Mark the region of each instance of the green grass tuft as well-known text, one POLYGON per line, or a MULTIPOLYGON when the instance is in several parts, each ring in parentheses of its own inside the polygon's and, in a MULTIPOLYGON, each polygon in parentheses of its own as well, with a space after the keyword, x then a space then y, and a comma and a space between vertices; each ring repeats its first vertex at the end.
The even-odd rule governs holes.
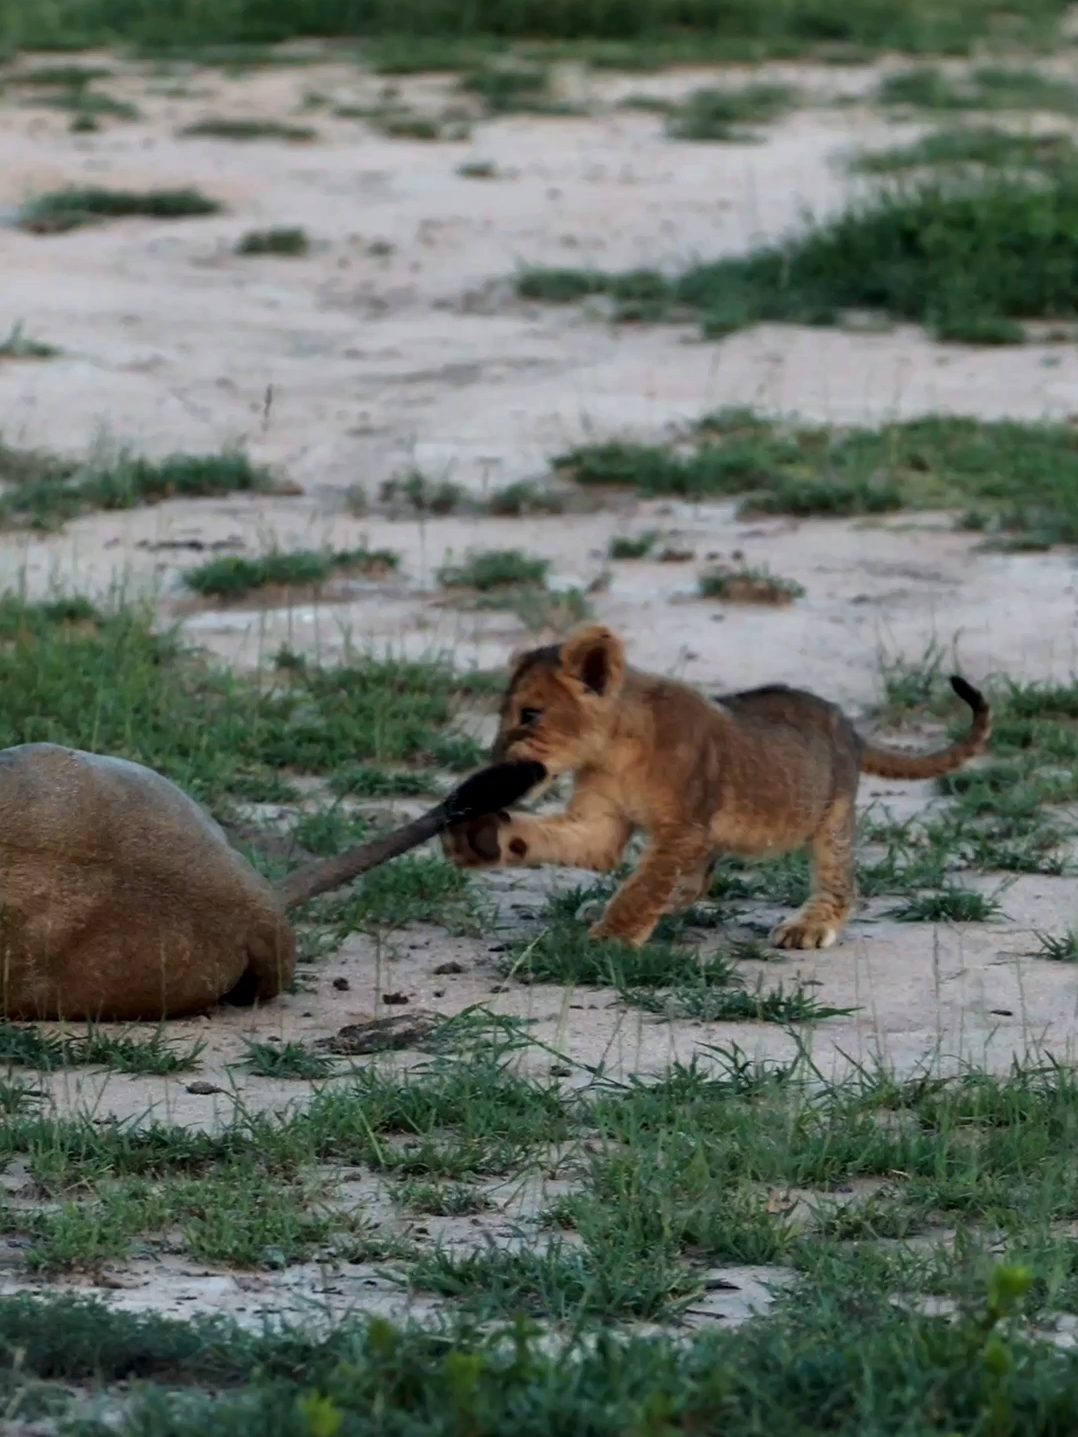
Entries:
POLYGON ((310 241, 303 229, 292 227, 247 231, 237 243, 235 251, 240 256, 258 256, 267 255, 287 257, 304 257, 310 252, 310 241))
POLYGON ((399 556, 389 551, 375 551, 359 548, 352 550, 330 551, 299 550, 295 551, 274 551, 256 559, 249 559, 237 556, 222 556, 186 571, 183 577, 186 586, 204 597, 238 600, 257 590, 273 586, 302 586, 319 587, 335 576, 362 573, 384 573, 398 567, 399 556))
POLYGON ((318 139, 318 133, 314 128, 279 121, 218 117, 207 117, 185 127, 179 132, 181 136, 192 138, 208 138, 239 142, 246 142, 262 140, 281 141, 289 143, 311 143, 318 139))
POLYGON ((587 487, 630 487, 645 497, 739 498, 741 514, 849 515, 876 514, 907 508, 964 510, 994 542, 1078 543, 1078 433, 1069 425, 932 417, 871 429, 837 430, 776 422, 739 409, 710 415, 697 426, 692 444, 671 448, 616 440, 583 446, 553 459, 558 474, 587 487))
POLYGON ((444 587, 473 589, 483 594, 500 589, 539 586, 544 586, 550 567, 548 560, 529 557, 519 549, 484 551, 471 555, 460 565, 447 563, 438 570, 438 580, 444 587))
POLYGON ((704 88, 694 91, 684 101, 668 110, 666 132, 673 139, 695 141, 746 142, 755 138, 752 126, 771 122, 791 107, 796 97, 790 86, 775 84, 758 84, 739 89, 704 88))
POLYGON ((239 492, 263 492, 273 488, 270 474, 237 450, 216 455, 172 455, 158 461, 123 453, 113 461, 94 460, 87 464, 38 452, 7 449, 0 445, 0 480, 6 485, 0 495, 0 523, 47 530, 89 511, 127 509, 175 498, 216 497, 239 492))
POLYGON ((644 321, 697 317, 706 335, 718 337, 763 321, 822 326, 837 324, 848 310, 880 311, 924 324, 939 339, 973 343, 1016 342, 1019 321, 1078 317, 1078 169, 1063 167, 1047 185, 1004 171, 964 182, 932 178, 883 190, 785 243, 766 246, 748 255, 694 266, 673 277, 649 270, 605 274, 597 271, 529 270, 517 276, 521 296, 565 304, 593 294, 609 295, 621 320, 644 321))
POLYGON ((330 1076, 334 1070, 334 1062, 329 1056, 315 1051, 300 1042, 248 1041, 243 1064, 251 1073, 257 1076, 281 1079, 314 1081, 330 1076))
POLYGON ((879 103, 943 110, 1033 111, 1078 114, 1078 86, 1031 69, 1011 66, 983 65, 973 69, 966 77, 950 78, 935 66, 926 66, 890 74, 881 82, 877 96, 879 103))
POLYGON ((135 1075, 166 1075, 188 1071, 195 1066, 205 1044, 199 1041, 182 1051, 169 1044, 163 1031, 158 1029, 148 1040, 113 1034, 92 1027, 82 1036, 73 1036, 30 1025, 23 1025, 0 1021, 0 1063, 49 1071, 78 1066, 104 1066, 113 1071, 135 1075))
POLYGON ((902 922, 987 922, 1001 915, 1001 906, 997 897, 949 883, 936 892, 921 892, 910 896, 889 915, 902 922))
POLYGON ((758 569, 745 568, 736 570, 717 569, 701 575, 698 581, 698 591, 703 598, 715 598, 725 602, 783 606, 805 595, 805 588, 795 581, 772 575, 766 568, 758 569))
POLYGON ((0 341, 0 360, 45 360, 58 357, 61 351, 54 346, 34 340, 24 334, 22 322, 15 322, 5 338, 0 341))
POLYGON ((1037 134, 1009 131, 986 125, 945 129, 923 136, 910 144, 861 154, 854 163, 854 168, 864 173, 887 174, 927 167, 980 165, 990 169, 1026 169, 1054 174, 1064 166, 1073 166, 1078 158, 1078 150, 1069 136, 1061 133, 1037 134))
POLYGON ((192 188, 140 192, 91 188, 70 188, 41 194, 26 204, 20 212, 18 222, 21 228, 36 234, 54 234, 113 219, 139 217, 172 220, 216 214, 221 211, 221 205, 192 188))
POLYGON ((1060 934, 1040 933, 1035 934, 1038 946, 1032 955, 1058 962, 1073 963, 1078 962, 1078 934, 1073 929, 1060 934))

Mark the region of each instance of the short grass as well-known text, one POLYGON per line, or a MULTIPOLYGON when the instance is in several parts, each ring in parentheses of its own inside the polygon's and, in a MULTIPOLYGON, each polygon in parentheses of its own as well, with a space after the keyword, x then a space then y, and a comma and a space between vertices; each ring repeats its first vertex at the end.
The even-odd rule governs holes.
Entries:
POLYGON ((310 242, 305 230, 297 227, 279 227, 269 229, 248 231, 238 241, 235 248, 238 255, 250 256, 305 257, 310 251, 310 242))
POLYGON ((186 586, 201 596, 218 599, 239 600, 254 592, 273 587, 320 587, 333 578, 359 574, 383 574, 397 567, 400 557, 391 551, 360 548, 348 550, 309 550, 273 551, 253 560, 238 556, 224 556, 213 559, 186 571, 183 577, 186 586))
POLYGON ((246 1069, 257 1076, 290 1080, 314 1081, 329 1077, 334 1071, 334 1062, 327 1054, 321 1053, 300 1042, 249 1041, 243 1063, 246 1069))
POLYGON ((98 80, 112 78, 114 71, 109 67, 73 63, 69 64, 46 64, 5 71, 3 78, 5 86, 14 87, 73 89, 83 89, 98 80))
POLYGON ((58 357, 61 352, 57 347, 34 339, 25 333, 21 322, 16 322, 5 337, 0 340, 0 360, 45 360, 58 357))
POLYGON ((1078 315, 1078 168, 1062 166, 1048 180, 1004 169, 965 177, 936 174, 883 188, 833 218, 815 223, 788 241, 767 245, 746 256, 696 264, 673 276, 645 269, 619 273, 566 269, 524 269, 515 281, 521 296, 553 303, 573 302, 591 295, 607 295, 621 321, 698 320, 705 334, 716 338, 763 321, 819 326, 838 324, 848 312, 869 310, 921 323, 938 339, 975 344, 1014 343, 1023 339, 1022 320, 1069 320, 1078 315))
POLYGON ((550 568, 550 561, 529 556, 519 549, 482 551, 469 555, 459 564, 448 562, 441 567, 436 577, 445 588, 474 590, 483 594, 502 589, 544 585, 550 568))
POLYGON ((939 130, 908 144, 860 154, 854 162, 854 168, 864 173, 891 174, 931 167, 982 166, 991 169, 1006 168, 1054 173, 1064 166, 1073 166, 1078 159, 1078 150, 1069 136, 1062 133, 1044 134, 1010 131, 988 125, 978 126, 968 125, 939 130))
POLYGON ((441 516, 452 513, 464 505, 465 493, 461 486, 448 479, 433 479, 417 470, 413 470, 399 474, 384 482, 380 491, 380 500, 393 512, 405 511, 418 515, 441 516))
POLYGON ((617 536, 611 539, 608 548, 608 557, 613 560, 622 561, 638 560, 646 558, 651 554, 660 537, 658 531, 650 530, 634 536, 617 536))
MULTIPOLYGON (((361 1431, 372 1408, 417 1433, 444 1433, 446 1409, 477 1431, 647 1431, 656 1410, 685 1430, 817 1431, 823 1402, 832 1433, 920 1431, 929 1391, 938 1431, 1066 1433, 1078 1392, 1071 1355, 1032 1331, 1078 1306, 1070 1227, 1075 1218, 1076 1085, 1064 1064, 1018 1065, 1008 1074, 919 1072, 902 1079, 883 1067, 863 1067, 837 1083, 820 1078, 805 1055, 788 1064, 755 1063, 738 1049, 625 1085, 598 1078, 572 1090, 515 1069, 515 1042, 498 1031, 405 1073, 371 1065, 314 1094, 306 1107, 267 1115, 240 1111, 216 1134, 157 1123, 61 1119, 15 1110, 0 1132, 0 1155, 23 1162, 44 1202, 6 1206, 2 1223, 32 1270, 88 1270, 133 1251, 264 1269, 378 1259, 404 1284, 448 1303, 447 1322, 396 1329, 385 1321, 236 1329, 221 1318, 188 1322, 98 1306, 70 1293, 42 1300, 18 1294, 0 1301, 0 1343, 24 1353, 2 1370, 0 1393, 26 1413, 91 1379, 110 1390, 135 1378, 118 1431, 171 1433, 361 1431), (572 1174, 568 1190, 512 1244, 438 1245, 373 1233, 336 1193, 332 1173, 360 1166, 378 1173, 415 1212, 452 1216, 483 1212, 476 1184, 545 1169, 572 1174), (693 1310, 729 1264, 783 1264, 791 1283, 770 1314, 738 1328, 710 1322, 697 1334, 659 1335, 623 1326, 693 1310), (919 1304, 919 1293, 955 1304, 940 1314, 919 1304)), ((85 1437, 102 1430, 75 1410, 71 1431, 85 1437)))
POLYGON ((101 92, 80 86, 68 88, 50 88, 41 92, 32 94, 26 99, 27 104, 62 110, 70 113, 77 119, 88 119, 96 122, 103 118, 130 121, 140 119, 140 112, 137 106, 128 101, 123 101, 101 92))
POLYGON ((339 666, 295 661, 248 679, 236 677, 189 650, 176 634, 156 632, 150 613, 117 604, 103 612, 77 598, 36 605, 8 595, 0 604, 0 746, 43 740, 124 756, 158 769, 217 808, 231 796, 275 801, 288 791, 288 774, 330 775, 357 763, 467 769, 483 759, 479 745, 456 725, 469 696, 485 687, 439 661, 413 662, 356 652, 339 666))
POLYGON ((748 568, 732 569, 716 568, 703 573, 698 580, 698 591, 703 598, 712 598, 729 603, 743 603, 776 606, 788 605, 804 595, 806 589, 798 582, 773 574, 766 568, 748 568))
POLYGON ((266 140, 290 143, 311 143, 318 139, 318 132, 313 127, 280 121, 209 116, 188 125, 180 131, 181 136, 192 138, 203 138, 237 142, 249 142, 266 140))
POLYGON ((111 220, 134 217, 174 220, 218 214, 223 207, 194 188, 155 190, 140 192, 91 187, 87 188, 70 188, 42 193, 27 203, 19 213, 18 222, 21 228, 36 234, 56 234, 111 220))
POLYGON ((237 450, 214 455, 175 454, 158 461, 124 452, 112 457, 94 457, 85 461, 66 459, 44 452, 13 449, 0 445, 0 522, 9 527, 52 528, 89 511, 129 509, 174 498, 217 497, 235 493, 266 492, 274 487, 270 474, 237 450))
POLYGON ((1036 111, 1073 115, 1078 113, 1078 86, 1032 69, 1015 66, 981 65, 961 77, 951 78, 937 67, 928 66, 892 73, 881 82, 877 97, 880 103, 940 110, 1036 111))
POLYGON ((961 515, 961 524, 984 533, 986 542, 1005 547, 1038 547, 1078 541, 1078 436, 1071 425, 931 417, 870 429, 838 429, 779 422, 738 409, 708 415, 674 447, 613 440, 583 446, 556 457, 552 463, 558 476, 589 488, 627 488, 649 498, 738 499, 741 514, 870 515, 909 509, 949 509, 961 515))
POLYGON ((502 62, 484 64, 464 73, 458 82, 461 89, 481 102, 486 112, 491 115, 518 114, 548 114, 552 115, 572 113, 572 107, 551 95, 548 70, 543 65, 502 62))
POLYGON ((565 632, 589 616, 590 608, 586 594, 575 588, 554 590, 547 585, 551 561, 530 556, 518 549, 480 551, 468 554, 459 564, 448 560, 438 571, 438 582, 461 602, 473 608, 509 609, 530 632, 552 629, 559 633, 565 632))
MULTIPOLYGON (((399 73, 410 69, 449 66, 464 46, 483 56, 500 41, 519 39, 582 44, 600 56, 653 64, 657 51, 685 61, 704 58, 746 60, 814 53, 843 61, 881 50, 965 53, 974 43, 999 37, 1011 41, 1046 39, 1065 8, 1063 0, 1028 0, 1004 14, 989 0, 898 0, 893 4, 845 4, 840 0, 636 0, 605 0, 599 4, 573 0, 552 9, 533 0, 507 7, 499 0, 420 0, 404 14, 387 0, 375 0, 359 9, 336 0, 313 0, 301 8, 287 0, 241 0, 224 10, 142 0, 58 0, 44 8, 30 0, 10 0, 4 15, 6 40, 11 47, 68 49, 125 40, 162 54, 238 68, 273 60, 272 44, 306 37, 371 38, 384 65, 399 73)), ((280 60, 301 64, 310 57, 285 51, 280 60)))
POLYGON ((791 87, 777 84, 757 84, 738 89, 703 88, 693 92, 683 101, 667 110, 666 131, 674 139, 703 142, 747 142, 757 137, 754 127, 774 121, 795 103, 795 94, 791 87))
POLYGON ((203 1046, 201 1042, 177 1048, 162 1028, 147 1038, 139 1034, 118 1034, 90 1026, 85 1033, 75 1034, 28 1025, 0 1022, 0 1063, 10 1067, 19 1066, 45 1071, 82 1066, 104 1066, 114 1071, 137 1075, 166 1075, 185 1072, 195 1068, 203 1046))

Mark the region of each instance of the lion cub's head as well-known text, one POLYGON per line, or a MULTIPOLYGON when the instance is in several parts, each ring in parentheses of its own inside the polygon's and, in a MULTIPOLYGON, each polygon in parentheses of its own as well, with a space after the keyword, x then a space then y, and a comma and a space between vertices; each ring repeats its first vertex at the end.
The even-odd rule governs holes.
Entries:
POLYGON ((501 708, 498 734, 492 749, 493 760, 533 758, 545 765, 551 777, 572 772, 596 759, 609 736, 626 672, 622 642, 603 625, 589 625, 577 630, 564 643, 531 650, 517 656, 501 708))

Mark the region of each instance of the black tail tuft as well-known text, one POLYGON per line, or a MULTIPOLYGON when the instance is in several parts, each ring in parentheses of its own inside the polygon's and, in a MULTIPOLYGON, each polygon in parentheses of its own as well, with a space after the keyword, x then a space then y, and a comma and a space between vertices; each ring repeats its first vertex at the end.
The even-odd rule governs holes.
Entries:
POLYGON ((443 808, 449 823, 456 824, 510 807, 546 778, 547 770, 543 764, 535 760, 508 760, 489 766, 463 782, 444 801, 443 808))
POLYGON ((989 706, 982 693, 958 675, 952 675, 950 681, 953 691, 976 713, 983 713, 987 711, 989 706))

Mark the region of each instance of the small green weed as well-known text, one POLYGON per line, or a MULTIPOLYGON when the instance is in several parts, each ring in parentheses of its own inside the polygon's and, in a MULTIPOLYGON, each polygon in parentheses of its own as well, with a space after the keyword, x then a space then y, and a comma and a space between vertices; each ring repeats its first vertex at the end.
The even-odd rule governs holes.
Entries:
POLYGON ((26 204, 19 213, 18 222, 21 228, 35 234, 59 234, 84 226, 121 218, 138 217, 173 220, 218 214, 222 205, 192 188, 140 192, 91 188, 71 188, 41 194, 26 204))
POLYGON ((659 531, 650 530, 633 537, 627 536, 614 537, 608 545, 608 557, 613 560, 638 560, 648 557, 660 537, 659 531))
POLYGON ((666 132, 673 139, 696 141, 745 142, 755 138, 752 126, 772 121, 791 107, 795 100, 795 93, 789 86, 774 84, 758 84, 739 89, 704 88, 694 91, 683 101, 669 110, 666 123, 666 132))
POLYGON ((213 497, 240 492, 260 492, 273 488, 269 472, 254 464, 237 450, 216 455, 171 455, 158 462, 123 452, 113 460, 95 459, 86 464, 37 452, 0 448, 0 476, 6 487, 0 497, 0 523, 48 530, 87 511, 128 509, 173 498, 213 497))
POLYGON ((1078 934, 1073 929, 1060 934, 1038 932, 1034 934, 1038 945, 1031 955, 1059 962, 1072 963, 1078 962, 1078 934))
POLYGON ((460 88, 480 99, 489 114, 523 113, 536 114, 565 112, 551 97, 548 89, 549 75, 543 67, 493 63, 463 74, 459 82, 460 88))
POLYGON ((244 256, 257 256, 304 257, 310 252, 310 242, 305 230, 296 226, 247 231, 236 244, 235 253, 244 256))
POLYGON ((53 346, 30 338, 24 334, 22 322, 16 322, 9 331, 6 337, 0 341, 0 360, 45 360, 58 357, 61 351, 53 346))
POLYGON ((132 121, 140 118, 140 111, 134 104, 88 89, 76 88, 51 90, 47 93, 33 96, 26 103, 32 105, 71 112, 76 121, 90 120, 96 122, 102 118, 132 121))
POLYGON ((462 487, 448 480, 434 481, 418 471, 412 471, 387 480, 381 487, 380 496, 382 501, 395 511, 401 504, 415 514, 442 516, 453 512, 461 506, 465 496, 462 487))
POLYGON ((359 574, 384 574, 399 565, 399 557, 396 553, 359 548, 351 550, 329 551, 300 550, 271 552, 254 560, 236 556, 222 556, 186 571, 183 578, 186 586, 204 597, 238 600, 253 592, 270 587, 319 587, 336 575, 359 574))
POLYGON ((313 1081, 326 1078, 335 1070, 333 1060, 325 1054, 317 1052, 299 1042, 248 1041, 243 1064, 254 1075, 271 1078, 313 1081))
POLYGON ((491 161, 467 161, 457 166, 457 174, 463 178, 470 179, 489 180, 498 178, 497 166, 491 161))
POLYGON ((482 1190, 473 1185, 462 1183, 435 1183, 412 1179, 401 1183, 396 1194, 398 1202, 416 1212, 440 1216, 455 1216, 470 1215, 488 1210, 492 1204, 482 1190))
POLYGON ((545 585, 551 561, 526 556, 520 549, 482 551, 468 556, 462 564, 447 563, 440 568, 437 575, 439 582, 446 588, 475 590, 482 594, 509 588, 540 587, 545 585))
POLYGON ((837 1016, 846 1016, 858 1010, 854 1008, 837 1008, 821 1003, 804 984, 796 984, 789 991, 781 984, 766 990, 760 981, 752 990, 737 986, 721 987, 698 983, 672 986, 668 991, 628 990, 623 996, 636 1006, 672 1019, 689 1019, 706 1022, 732 1021, 789 1024, 820 1021, 837 1016))
POLYGON ((437 141, 442 138, 442 124, 438 118, 401 107, 376 111, 367 117, 372 125, 381 133, 390 138, 406 140, 437 141))
POLYGON ((541 1314, 556 1321, 586 1317, 605 1320, 660 1317, 676 1311, 676 1299, 690 1294, 696 1287, 684 1269, 674 1269, 660 1260, 651 1265, 620 1264, 612 1270, 564 1241, 555 1240, 542 1250, 520 1247, 509 1250, 490 1249, 457 1254, 442 1248, 420 1255, 407 1274, 410 1287, 454 1298, 462 1310, 485 1322, 517 1313, 541 1314))
POLYGON ((970 126, 942 130, 926 135, 907 145, 864 153, 855 160, 854 168, 864 173, 887 174, 927 167, 979 165, 994 170, 1010 168, 1042 171, 1052 174, 1064 166, 1072 166, 1078 158, 1078 149, 1066 133, 1036 134, 1009 131, 989 126, 970 126))
POLYGON ((889 915, 902 922, 988 922, 1001 915, 1002 910, 998 897, 948 883, 937 891, 912 894, 889 915))
POLYGON ((97 80, 111 78, 114 72, 108 67, 73 64, 39 66, 23 70, 10 71, 4 74, 4 84, 19 87, 74 89, 84 88, 97 80))
POLYGON ((105 1032, 91 1026, 83 1036, 74 1036, 32 1026, 0 1021, 0 1062, 48 1071, 77 1066, 103 1066, 117 1072, 141 1075, 164 1075, 188 1071, 195 1066, 205 1044, 198 1041, 182 1051, 172 1047, 161 1030, 144 1040, 105 1032))
POLYGON ((795 581, 773 575, 766 569, 745 568, 736 570, 717 569, 701 575, 698 581, 698 591, 701 597, 718 599, 724 602, 780 606, 788 605, 805 594, 804 587, 795 581))
POLYGON ((238 118, 207 117, 183 128, 179 133, 182 137, 219 139, 227 141, 246 142, 266 140, 305 144, 314 142, 319 136, 313 127, 275 121, 238 118))
POLYGON ((1073 115, 1078 113, 1078 86, 1043 74, 1033 69, 994 65, 982 65, 972 70, 968 76, 952 79, 937 67, 927 66, 894 73, 881 82, 878 93, 878 103, 944 110, 989 110, 1048 111, 1073 115))
POLYGON ((339 935, 377 929, 393 931, 411 923, 436 923, 454 932, 476 932, 482 910, 476 890, 467 873, 445 862, 441 857, 407 856, 364 876, 345 897, 324 902, 317 910, 317 921, 329 924, 339 935))
POLYGON ((487 502, 487 510, 494 517, 518 517, 529 514, 559 514, 564 511, 566 496, 559 491, 526 481, 518 481, 492 492, 487 502))

